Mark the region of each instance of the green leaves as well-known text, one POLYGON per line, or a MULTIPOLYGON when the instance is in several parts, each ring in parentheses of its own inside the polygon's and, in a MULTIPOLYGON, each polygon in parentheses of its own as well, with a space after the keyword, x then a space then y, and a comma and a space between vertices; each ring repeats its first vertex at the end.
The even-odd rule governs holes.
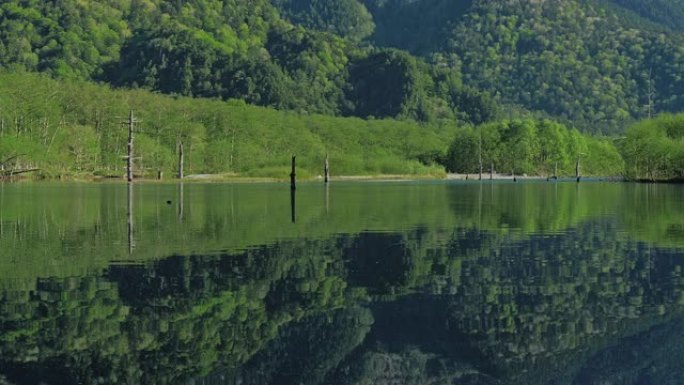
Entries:
POLYGON ((354 0, 339 0, 332 2, 325 0, 272 0, 273 4, 281 10, 284 16, 294 23, 303 25, 312 29, 331 32, 354 41, 360 41, 372 34, 375 26, 372 15, 361 2, 354 0))
POLYGON ((559 176, 574 176, 576 162, 579 158, 582 163, 582 175, 612 176, 621 175, 624 170, 623 161, 612 141, 580 134, 577 130, 570 130, 559 123, 548 120, 525 120, 503 121, 482 125, 475 128, 465 128, 458 131, 445 160, 445 165, 449 171, 461 173, 472 173, 479 172, 479 159, 481 154, 485 173, 492 164, 496 171, 502 173, 509 173, 553 176, 557 167, 559 176))
POLYGON ((652 120, 645 120, 630 127, 625 138, 621 142, 621 152, 625 159, 628 176, 635 179, 645 178, 650 180, 661 179, 678 179, 684 177, 684 139, 682 135, 684 131, 684 115, 664 115, 652 120))

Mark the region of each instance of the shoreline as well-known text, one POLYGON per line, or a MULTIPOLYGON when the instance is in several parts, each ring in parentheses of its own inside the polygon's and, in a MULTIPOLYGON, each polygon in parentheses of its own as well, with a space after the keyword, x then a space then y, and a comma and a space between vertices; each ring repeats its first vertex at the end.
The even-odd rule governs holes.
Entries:
MULTIPOLYGON (((265 177, 243 176, 232 174, 189 174, 182 179, 172 178, 165 178, 161 179, 145 177, 134 178, 134 183, 157 184, 185 182, 183 183, 290 183, 289 176, 283 177, 265 177)), ((48 178, 40 178, 25 176, 9 178, 0 178, 0 183, 69 183, 128 183, 124 177, 113 177, 86 175, 48 178)), ((447 180, 446 174, 442 175, 384 174, 377 175, 343 175, 330 177, 330 182, 355 181, 371 181, 375 182, 392 181, 398 182, 403 181, 430 180, 447 180)), ((314 177, 307 177, 297 178, 298 183, 323 182, 323 177, 319 175, 314 177)))
MULTIPOLYGON (((475 173, 463 174, 457 173, 436 174, 387 174, 365 175, 349 175, 331 176, 330 182, 398 182, 421 181, 445 181, 480 182, 479 174, 475 173)), ((232 174, 194 174, 186 175, 182 180, 174 178, 165 178, 161 179, 142 177, 134 179, 135 183, 153 184, 176 183, 180 182, 191 183, 290 183, 289 177, 267 177, 243 176, 232 174)), ((0 183, 30 183, 34 182, 59 183, 127 183, 126 178, 86 175, 49 178, 37 178, 26 176, 11 178, 0 178, 0 183)), ((683 184, 684 180, 663 180, 654 182, 649 180, 630 180, 620 176, 583 176, 580 181, 591 181, 671 184, 683 184)), ((544 176, 524 175, 515 175, 515 181, 521 181, 576 182, 575 176, 555 179, 544 176)), ((482 173, 482 181, 514 181, 513 175, 496 173, 492 175, 482 173)), ((296 181, 301 183, 322 182, 324 178, 320 175, 312 177, 302 177, 296 181)))

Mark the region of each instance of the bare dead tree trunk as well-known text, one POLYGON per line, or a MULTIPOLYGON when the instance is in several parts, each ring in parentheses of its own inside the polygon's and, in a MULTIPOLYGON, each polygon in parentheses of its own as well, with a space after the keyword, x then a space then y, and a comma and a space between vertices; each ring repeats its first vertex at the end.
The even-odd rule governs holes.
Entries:
POLYGON ((292 190, 296 189, 296 156, 294 155, 292 156, 291 167, 291 172, 290 176, 291 184, 291 188, 292 190))
POLYGON ((329 163, 329 159, 327 153, 326 155, 324 167, 324 181, 326 184, 329 183, 330 174, 329 163))
POLYGON ((132 183, 133 179, 133 143, 134 117, 132 109, 129 113, 129 118, 127 123, 128 127, 128 133, 127 154, 127 181, 132 183))
POLYGON ((232 130, 231 149, 229 161, 229 167, 231 172, 235 171, 234 170, 233 165, 234 159, 235 139, 235 129, 232 130))
POLYGON ((479 178, 480 182, 482 180, 483 168, 482 149, 482 136, 480 131, 479 142, 479 178))
POLYGON ((184 147, 182 141, 178 140, 178 179, 183 179, 184 177, 184 147))
POLYGON ((554 170, 554 178, 557 179, 558 179, 558 163, 556 160, 554 170))

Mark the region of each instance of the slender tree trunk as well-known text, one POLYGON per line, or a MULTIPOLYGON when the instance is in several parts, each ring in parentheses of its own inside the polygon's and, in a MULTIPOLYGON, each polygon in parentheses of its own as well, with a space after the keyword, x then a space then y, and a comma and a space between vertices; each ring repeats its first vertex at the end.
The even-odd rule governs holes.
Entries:
POLYGON ((479 142, 479 178, 480 182, 482 180, 483 168, 482 149, 482 136, 480 131, 479 142))
POLYGON ((330 174, 329 163, 329 159, 327 153, 326 155, 324 167, 324 181, 326 184, 329 183, 330 174))
POLYGON ((128 133, 127 156, 127 181, 132 183, 133 179, 133 143, 134 117, 132 109, 129 114, 128 127, 128 133))
POLYGON ((554 178, 557 179, 558 179, 558 163, 556 160, 554 170, 554 178))
POLYGON ((291 188, 292 190, 296 189, 296 157, 294 154, 292 157, 290 180, 291 178, 291 188))
POLYGON ((183 179, 184 177, 184 147, 182 141, 178 140, 178 179, 183 179))
POLYGON ((229 161, 229 167, 232 173, 233 170, 234 172, 233 164, 234 158, 235 138, 235 129, 233 129, 232 134, 231 145, 231 149, 229 161))

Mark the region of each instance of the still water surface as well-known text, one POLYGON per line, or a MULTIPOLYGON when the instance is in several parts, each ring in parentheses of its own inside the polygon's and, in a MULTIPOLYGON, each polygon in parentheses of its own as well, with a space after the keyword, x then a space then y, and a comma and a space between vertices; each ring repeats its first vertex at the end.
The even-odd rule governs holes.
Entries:
POLYGON ((370 182, 366 183, 302 184, 293 196, 287 184, 161 184, 128 186, 117 184, 0 184, 0 384, 431 384, 684 384, 684 186, 595 183, 523 183, 370 182))

